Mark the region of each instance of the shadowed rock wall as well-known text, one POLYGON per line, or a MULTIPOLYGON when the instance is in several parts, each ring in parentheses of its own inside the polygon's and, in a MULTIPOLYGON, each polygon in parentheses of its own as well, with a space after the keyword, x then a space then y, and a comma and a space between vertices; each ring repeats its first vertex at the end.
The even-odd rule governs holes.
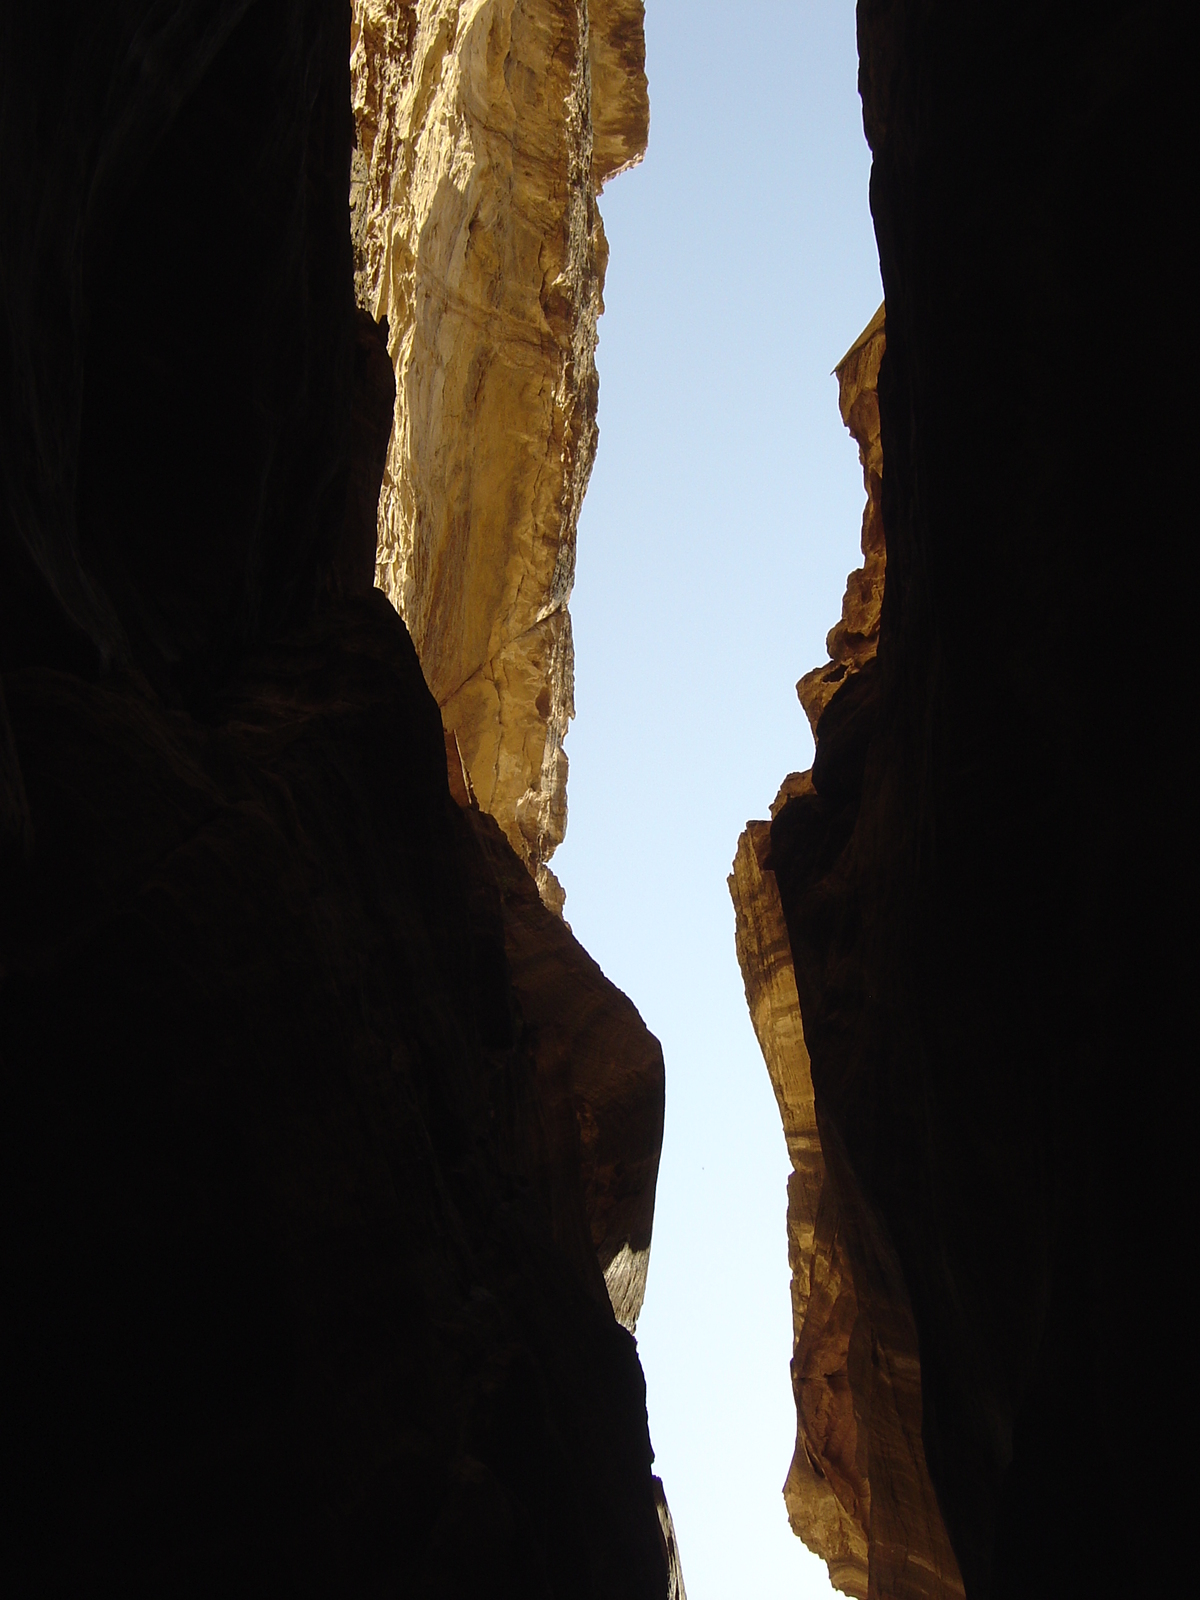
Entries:
POLYGON ((354 195, 358 298, 377 320, 387 317, 397 385, 395 422, 379 509, 378 583, 406 620, 447 727, 454 731, 476 795, 534 875, 547 904, 561 910, 564 894, 545 864, 565 833, 567 760, 562 745, 573 706, 573 651, 567 602, 574 579, 576 526, 596 447, 596 328, 608 249, 595 199, 604 181, 641 158, 649 131, 641 0, 428 0, 399 6, 355 0, 352 62, 358 135, 354 195))
MULTIPOLYGON (((921 1437, 921 1384, 916 1330, 902 1275, 890 1256, 873 1276, 864 1264, 879 1252, 872 1221, 834 1146, 828 1159, 822 1141, 831 1135, 819 1116, 792 952, 773 864, 771 823, 751 822, 741 837, 729 884, 736 915, 737 950, 753 1022, 779 1104, 793 1170, 788 1186, 788 1230, 794 1333, 792 1380, 797 1412, 797 1446, 783 1491, 793 1529, 827 1563, 833 1583, 850 1596, 961 1596, 962 1585, 928 1472, 921 1437)), ((841 752, 875 668, 887 556, 881 508, 883 469, 876 385, 886 342, 882 307, 837 367, 840 412, 859 448, 867 497, 862 529, 863 567, 849 575, 841 620, 827 637, 831 663, 806 675, 796 687, 818 739, 821 782, 827 782, 829 752, 841 752)), ((817 772, 789 775, 771 807, 772 817, 817 799, 817 772)))
POLYGON ((662 1108, 661 1058, 632 1008, 586 961, 500 836, 481 837, 449 794, 442 722, 405 628, 373 583, 375 509, 394 387, 374 323, 355 314, 347 196, 352 145, 348 9, 330 0, 3 9, 0 26, 0 1056, 7 1594, 371 1594, 665 1597, 671 1570, 635 1348, 608 1301, 603 1267, 648 1242, 662 1108), (524 984, 506 932, 504 881, 516 872, 561 951, 558 974, 524 984), (600 1035, 624 1078, 570 1049, 571 1028, 600 1035), (594 1140, 581 1140, 575 1097, 592 1108, 594 1140))
MULTIPOLYGON (((1181 194, 1187 186, 1182 7, 1148 4, 974 7, 860 0, 859 33, 865 125, 874 156, 871 193, 887 306, 887 346, 877 379, 887 566, 876 657, 847 679, 819 713, 815 767, 774 816, 767 853, 788 931, 826 1175, 846 1218, 845 1255, 882 1350, 902 1348, 906 1316, 916 1337, 923 1456, 969 1597, 1145 1593, 1176 1581, 1155 1527, 1186 1524, 1187 1437, 1132 1374, 1148 1353, 1157 1373, 1187 1341, 1175 1279, 1190 1119, 1179 1115, 1179 1071, 1193 1040, 1195 852, 1185 740, 1195 701, 1193 650, 1166 615, 1197 583, 1187 480, 1163 465, 1163 438, 1195 410, 1187 368, 1164 356, 1188 319, 1181 194)), ((872 1411, 870 1593, 893 1594, 875 1575, 876 1459, 872 1411)), ((847 1371, 857 1414, 876 1377, 851 1352, 847 1371)))

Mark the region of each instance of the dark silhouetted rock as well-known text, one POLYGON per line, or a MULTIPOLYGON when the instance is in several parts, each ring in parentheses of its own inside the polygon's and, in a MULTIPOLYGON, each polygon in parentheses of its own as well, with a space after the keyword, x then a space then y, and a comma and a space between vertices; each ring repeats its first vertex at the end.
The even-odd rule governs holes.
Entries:
MULTIPOLYGON (((661 1115, 661 1059, 623 996, 621 1080, 584 1088, 600 1127, 595 1152, 559 1136, 569 1104, 547 1095, 534 1010, 524 1017, 506 944, 505 879, 449 790, 442 723, 403 623, 370 584, 363 516, 378 481, 392 373, 374 330, 354 322, 349 214, 349 9, 332 0, 5 9, 0 24, 0 382, 0 1080, 3 1084, 5 1593, 58 1595, 375 1594, 665 1598, 670 1576, 635 1346, 604 1295, 605 1252, 648 1243, 661 1115)), ((566 986, 555 998, 556 1072, 575 1073, 566 986)), ((622 1010, 579 952, 580 983, 622 1010)))
MULTIPOLYGON (((1190 318, 1184 8, 1170 4, 974 6, 859 0, 860 80, 873 162, 871 192, 887 307, 887 345, 878 378, 886 578, 876 656, 821 711, 811 793, 796 794, 773 820, 769 853, 790 940, 828 1184, 835 1185, 858 1304, 870 1312, 872 1374, 884 1351, 918 1352, 923 1452, 968 1596, 992 1600, 1036 1594, 1133 1595, 1179 1586, 1177 1555, 1157 1530, 1187 1526, 1190 1432, 1182 1423, 1175 1368, 1187 1344, 1179 1283, 1190 1120, 1180 1100, 1194 1046, 1195 833, 1190 779, 1195 670, 1180 608, 1196 590, 1191 481, 1167 441, 1191 436, 1192 376, 1176 349, 1190 318)), ((849 1353, 855 1402, 876 1383, 849 1353)), ((872 1410, 872 1542, 878 1479, 872 1410)))

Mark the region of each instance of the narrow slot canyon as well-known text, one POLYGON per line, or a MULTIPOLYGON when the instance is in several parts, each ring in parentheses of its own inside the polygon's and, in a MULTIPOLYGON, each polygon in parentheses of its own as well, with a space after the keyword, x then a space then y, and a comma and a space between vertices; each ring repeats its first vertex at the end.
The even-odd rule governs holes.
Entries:
POLYGON ((0 25, 0 1069, 3 1084, 5 1593, 23 1597, 285 1595, 544 1600, 984 1600, 1173 1593, 1186 1583, 1186 1096, 1196 986, 1186 598, 1196 590, 1186 457, 1193 388, 1184 339, 1185 11, 1167 0, 956 6, 945 0, 350 0, 127 0, 41 8, 3 4, 0 25))

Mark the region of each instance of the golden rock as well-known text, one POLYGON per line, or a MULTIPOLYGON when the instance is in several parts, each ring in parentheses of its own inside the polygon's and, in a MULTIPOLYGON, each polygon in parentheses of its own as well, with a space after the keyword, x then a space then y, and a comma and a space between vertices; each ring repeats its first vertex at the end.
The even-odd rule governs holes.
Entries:
POLYGON ((577 521, 596 449, 598 381, 594 359, 607 249, 596 198, 607 179, 642 159, 649 131, 641 0, 427 0, 398 9, 380 0, 354 0, 351 73, 359 145, 352 177, 357 296, 377 320, 387 319, 397 388, 395 418, 380 502, 377 582, 404 618, 482 808, 495 817, 551 907, 561 912, 563 893, 546 864, 565 831, 567 759, 562 746, 573 707, 573 651, 568 602, 574 576, 577 521))

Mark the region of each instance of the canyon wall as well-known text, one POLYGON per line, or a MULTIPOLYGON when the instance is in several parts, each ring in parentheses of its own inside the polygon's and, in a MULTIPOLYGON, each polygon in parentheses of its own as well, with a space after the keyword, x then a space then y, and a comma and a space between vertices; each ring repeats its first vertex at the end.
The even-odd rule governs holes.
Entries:
MULTIPOLYGON (((595 198, 608 177, 641 159, 649 129, 641 3, 576 0, 423 0, 399 7, 360 0, 351 13, 351 73, 356 135, 350 182, 356 296, 365 330, 373 327, 394 368, 394 406, 372 536, 377 583, 403 616, 444 721, 450 778, 468 812, 493 817, 553 911, 561 913, 564 894, 546 863, 566 827, 566 764, 562 743, 573 708, 573 659, 567 602, 573 578, 577 520, 596 445, 596 328, 607 250, 595 198)), ((580 1129, 595 1247, 619 1317, 632 1330, 644 1294, 661 1132, 662 1068, 660 1048, 565 930, 548 930, 474 816, 502 891, 512 975, 541 1052, 553 1051, 580 1129), (616 1125, 620 1149, 596 1152, 596 1141, 616 1125), (601 1192, 618 1164, 622 1199, 601 1192)))
POLYGON ((377 582, 405 619, 446 726, 454 732, 476 796, 535 876, 546 903, 561 910, 563 893, 546 864, 566 828, 566 728, 573 711, 573 654, 568 601, 574 577, 576 526, 596 447, 596 336, 607 250, 596 198, 605 180, 642 158, 649 130, 641 0, 421 0, 405 5, 354 0, 352 67, 358 143, 353 177, 358 302, 386 326, 396 377, 395 417, 380 502, 377 582))
POLYGON ((1179 1117, 1180 1071, 1193 1039, 1195 853, 1184 729, 1195 708, 1193 651, 1167 614, 1196 584, 1188 478, 1164 466, 1163 442, 1194 409, 1188 374, 1168 354, 1186 321, 1184 8, 1168 4, 974 7, 859 0, 860 79, 888 325, 877 381, 878 450, 850 408, 886 546, 886 580, 871 648, 872 562, 850 584, 830 663, 800 681, 817 729, 814 769, 786 781, 769 824, 752 824, 734 863, 740 946, 752 1011, 779 1096, 796 1172, 789 1191, 800 1447, 787 1490, 794 1522, 854 1594, 948 1593, 959 1579, 927 1542, 944 1530, 967 1596, 1150 1593, 1178 1581, 1156 1527, 1187 1525, 1188 1436, 1158 1381, 1132 1377, 1145 1358, 1163 1376, 1188 1338, 1182 1300, 1158 1288, 1178 1275, 1190 1117, 1179 1117))
MULTIPOLYGON (((929 1476, 920 1434, 921 1394, 917 1338, 902 1276, 890 1259, 887 1274, 869 1278, 863 1267, 862 1231, 872 1225, 835 1158, 826 1161, 791 947, 772 860, 772 824, 751 822, 739 841, 729 885, 736 913, 736 946, 751 1016, 779 1105, 793 1171, 788 1184, 787 1224, 794 1333, 792 1380, 797 1412, 797 1445, 784 1490, 792 1530, 826 1561, 835 1587, 861 1600, 877 1595, 948 1600, 964 1591, 929 1476)), ((867 497, 861 535, 863 565, 848 577, 841 619, 827 637, 830 663, 807 674, 796 687, 825 761, 844 724, 852 726, 860 673, 869 682, 877 651, 886 566, 882 500, 883 471, 877 381, 886 342, 883 306, 836 368, 841 416, 858 446, 867 497)), ((771 807, 772 818, 817 794, 815 772, 789 775, 771 807)))
MULTIPOLYGON (((682 1591, 669 1517, 653 1464, 632 1327, 644 1280, 662 1123, 663 1065, 656 1041, 544 903, 501 827, 478 808, 407 629, 375 584, 376 510, 398 391, 385 332, 355 299, 349 10, 331 0, 149 0, 121 7, 5 8, 0 24, 0 939, 0 1169, 4 1172, 6 1592, 24 1594, 390 1593, 661 1599, 682 1591)), ((417 38, 398 6, 383 19, 388 39, 417 38)))

